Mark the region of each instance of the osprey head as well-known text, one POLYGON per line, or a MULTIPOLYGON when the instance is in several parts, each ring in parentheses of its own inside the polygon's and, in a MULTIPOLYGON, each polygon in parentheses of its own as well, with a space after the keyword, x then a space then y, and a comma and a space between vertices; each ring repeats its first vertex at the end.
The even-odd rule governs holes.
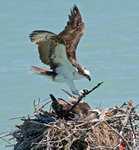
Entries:
POLYGON ((90 82, 91 80, 91 73, 90 73, 88 69, 87 71, 87 69, 83 67, 83 76, 89 80, 90 82))

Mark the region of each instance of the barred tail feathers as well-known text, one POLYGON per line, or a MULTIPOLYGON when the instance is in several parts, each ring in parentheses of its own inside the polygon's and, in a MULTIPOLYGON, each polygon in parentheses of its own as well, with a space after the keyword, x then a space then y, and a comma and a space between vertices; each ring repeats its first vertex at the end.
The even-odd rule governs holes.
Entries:
POLYGON ((30 70, 36 72, 40 74, 44 74, 48 71, 47 70, 34 66, 30 66, 30 70))
POLYGON ((55 73, 52 71, 46 70, 35 66, 31 66, 30 69, 32 71, 36 72, 41 75, 43 75, 47 77, 52 79, 53 77, 54 79, 55 73))

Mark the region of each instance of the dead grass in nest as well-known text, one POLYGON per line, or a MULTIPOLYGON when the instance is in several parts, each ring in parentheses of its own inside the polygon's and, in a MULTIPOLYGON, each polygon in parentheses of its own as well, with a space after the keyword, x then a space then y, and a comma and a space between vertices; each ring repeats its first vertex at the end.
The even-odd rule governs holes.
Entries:
POLYGON ((23 124, 17 128, 20 128, 20 134, 19 132, 15 134, 14 133, 14 138, 16 138, 18 142, 15 146, 15 150, 21 150, 30 149, 37 150, 42 149, 40 150, 53 149, 61 149, 67 150, 71 149, 75 150, 79 150, 83 149, 84 150, 89 148, 92 149, 102 149, 101 146, 110 149, 115 148, 118 143, 118 137, 105 122, 95 125, 90 121, 86 122, 82 122, 66 121, 60 119, 53 123, 47 124, 49 125, 42 123, 38 123, 38 122, 26 119, 23 124))
POLYGON ((71 101, 67 102, 62 99, 57 99, 52 95, 50 95, 52 101, 46 102, 45 100, 43 105, 40 99, 37 104, 34 101, 34 116, 32 117, 29 116, 20 118, 24 123, 20 125, 16 125, 17 130, 1 135, 0 137, 14 147, 14 150, 127 150, 134 150, 139 148, 139 139, 138 124, 139 116, 135 109, 138 107, 133 105, 132 101, 125 103, 120 107, 116 105, 112 108, 102 108, 91 110, 90 106, 86 103, 82 101, 67 93, 70 97, 71 101), (44 106, 51 102, 52 102, 50 111, 46 111, 44 106), (12 136, 12 139, 16 140, 16 142, 12 144, 11 140, 4 139, 8 136, 12 136), (75 104, 78 102, 77 106, 75 104), (75 106, 73 109, 73 104, 75 106))

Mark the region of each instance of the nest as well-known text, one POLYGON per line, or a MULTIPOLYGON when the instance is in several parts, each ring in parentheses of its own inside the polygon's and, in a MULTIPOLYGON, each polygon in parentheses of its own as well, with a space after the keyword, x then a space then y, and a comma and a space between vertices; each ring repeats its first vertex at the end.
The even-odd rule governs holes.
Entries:
POLYGON ((57 99, 52 95, 50 95, 51 99, 49 102, 52 102, 50 111, 44 111, 44 107, 49 103, 42 104, 40 100, 37 104, 34 101, 34 117, 29 117, 31 116, 20 118, 24 123, 20 125, 16 125, 17 130, 6 135, 12 135, 13 139, 16 139, 16 143, 11 145, 13 145, 15 150, 75 150, 103 150, 101 149, 108 150, 119 150, 120 147, 122 150, 127 149, 131 150, 136 148, 139 146, 138 139, 139 137, 137 120, 139 120, 139 116, 136 111, 137 106, 133 106, 132 101, 125 103, 120 107, 115 105, 113 108, 102 108, 91 110, 90 106, 86 103, 82 101, 78 102, 78 99, 70 95, 71 101, 67 102, 62 99, 57 99), (77 101, 79 105, 76 105, 77 101), (73 105, 75 106, 73 109, 73 105))
POLYGON ((103 148, 108 149, 112 149, 117 146, 118 142, 118 138, 117 134, 113 131, 112 132, 111 128, 106 122, 102 122, 94 125, 94 123, 90 121, 88 122, 81 122, 58 120, 56 122, 47 124, 41 123, 37 121, 26 119, 22 125, 18 127, 22 131, 15 134, 13 138, 16 138, 18 142, 15 146, 15 150, 37 150, 44 150, 48 149, 52 150, 56 149, 59 150, 70 150, 68 149, 77 150, 85 150, 89 148, 92 149, 101 149, 103 148))
POLYGON ((103 83, 100 83, 90 91, 86 93, 78 99, 66 91, 62 90, 70 96, 70 101, 66 101, 61 98, 57 99, 51 93, 50 96, 51 100, 48 102, 39 100, 37 103, 34 100, 34 114, 31 118, 30 116, 19 118, 24 122, 20 125, 16 125, 16 130, 12 132, 9 132, 1 136, 0 137, 14 147, 14 150, 134 150, 139 148, 139 139, 138 124, 139 116, 136 109, 139 105, 134 106, 132 100, 126 102, 120 107, 116 105, 111 108, 102 108, 91 110, 90 106, 85 102, 82 101, 83 96, 84 97, 103 83), (45 110, 45 106, 51 102, 49 111, 45 110), (5 139, 6 136, 12 136, 10 140, 5 139), (11 139, 17 141, 14 143, 12 143, 11 139))

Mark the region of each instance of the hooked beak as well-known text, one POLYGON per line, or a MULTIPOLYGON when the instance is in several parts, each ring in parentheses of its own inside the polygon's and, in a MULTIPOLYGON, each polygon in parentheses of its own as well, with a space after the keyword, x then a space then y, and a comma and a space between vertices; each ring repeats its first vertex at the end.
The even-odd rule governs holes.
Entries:
POLYGON ((90 82, 91 81, 91 77, 89 76, 87 76, 87 78, 90 82))

